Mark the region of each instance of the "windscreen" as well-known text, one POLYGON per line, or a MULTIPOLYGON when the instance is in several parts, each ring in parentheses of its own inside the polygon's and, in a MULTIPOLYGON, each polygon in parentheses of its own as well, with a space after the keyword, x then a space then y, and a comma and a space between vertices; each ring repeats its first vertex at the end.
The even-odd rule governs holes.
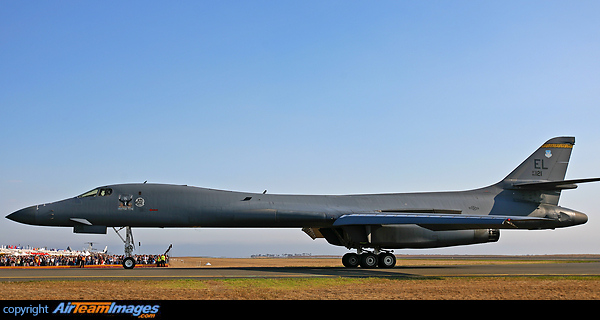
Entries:
POLYGON ((94 189, 94 190, 89 191, 83 194, 78 196, 78 198, 83 198, 87 197, 96 196, 98 193, 98 189, 94 189))
POLYGON ((83 194, 78 196, 78 198, 93 197, 98 196, 105 197, 103 196, 108 196, 112 194, 112 189, 110 188, 96 188, 96 189, 89 191, 83 194))

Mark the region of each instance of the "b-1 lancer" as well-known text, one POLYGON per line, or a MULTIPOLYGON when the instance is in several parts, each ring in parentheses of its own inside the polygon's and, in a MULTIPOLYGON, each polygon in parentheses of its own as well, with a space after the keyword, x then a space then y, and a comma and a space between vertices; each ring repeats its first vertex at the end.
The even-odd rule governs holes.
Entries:
POLYGON ((575 138, 571 137, 557 137, 547 141, 505 178, 496 184, 475 190, 452 192, 373 194, 347 195, 282 195, 225 191, 179 185, 149 184, 120 184, 103 186, 69 199, 25 208, 8 215, 8 219, 31 225, 72 227, 75 233, 105 234, 108 227, 112 227, 125 243, 125 268, 134 268, 132 227, 184 228, 189 227, 300 228, 312 238, 325 238, 330 244, 357 251, 344 254, 342 261, 345 267, 388 268, 395 267, 396 259, 390 249, 417 248, 432 248, 495 242, 499 240, 499 229, 553 229, 585 224, 589 218, 583 213, 558 206, 561 190, 576 188, 578 183, 600 181, 600 178, 564 180, 575 138), (118 232, 124 229, 126 233, 125 240, 118 232))

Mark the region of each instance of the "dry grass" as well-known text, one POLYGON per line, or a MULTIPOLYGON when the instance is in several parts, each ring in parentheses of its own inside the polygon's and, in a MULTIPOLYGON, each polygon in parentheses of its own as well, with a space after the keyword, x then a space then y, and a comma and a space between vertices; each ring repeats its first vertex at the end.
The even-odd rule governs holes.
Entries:
POLYGON ((496 278, 397 279, 381 278, 358 279, 354 278, 329 278, 309 279, 301 278, 193 280, 179 280, 93 281, 50 281, 28 282, 4 282, 0 284, 2 299, 11 300, 160 300, 342 300, 513 300, 600 300, 600 278, 595 277, 583 278, 571 278, 555 277, 549 278, 503 277, 496 278))

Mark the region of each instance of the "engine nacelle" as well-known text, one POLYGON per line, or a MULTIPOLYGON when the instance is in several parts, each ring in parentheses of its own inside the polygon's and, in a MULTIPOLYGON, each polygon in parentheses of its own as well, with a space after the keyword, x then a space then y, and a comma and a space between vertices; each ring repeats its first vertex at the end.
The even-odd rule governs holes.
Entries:
POLYGON ((416 248, 433 248, 466 245, 499 241, 499 229, 452 230, 444 231, 434 231, 415 225, 387 225, 383 226, 351 226, 339 228, 320 228, 322 234, 330 244, 352 248, 372 248, 393 249, 416 248))

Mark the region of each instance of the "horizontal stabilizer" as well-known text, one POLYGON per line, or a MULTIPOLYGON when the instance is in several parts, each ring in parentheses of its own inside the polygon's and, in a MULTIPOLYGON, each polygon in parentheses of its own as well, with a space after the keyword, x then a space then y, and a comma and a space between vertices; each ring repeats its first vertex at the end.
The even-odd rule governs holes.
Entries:
POLYGON ((436 228, 447 226, 447 229, 474 229, 497 228, 519 228, 520 223, 551 221, 551 219, 525 216, 526 217, 514 216, 478 215, 429 214, 375 214, 370 213, 366 214, 353 214, 343 215, 334 222, 333 226, 364 225, 379 225, 402 224, 413 224, 429 226, 436 225, 436 228))
POLYGON ((519 189, 528 189, 543 190, 566 189, 573 189, 578 188, 576 184, 581 183, 595 182, 600 181, 600 178, 589 178, 585 179, 566 180, 552 181, 537 182, 517 183, 512 186, 519 189))

